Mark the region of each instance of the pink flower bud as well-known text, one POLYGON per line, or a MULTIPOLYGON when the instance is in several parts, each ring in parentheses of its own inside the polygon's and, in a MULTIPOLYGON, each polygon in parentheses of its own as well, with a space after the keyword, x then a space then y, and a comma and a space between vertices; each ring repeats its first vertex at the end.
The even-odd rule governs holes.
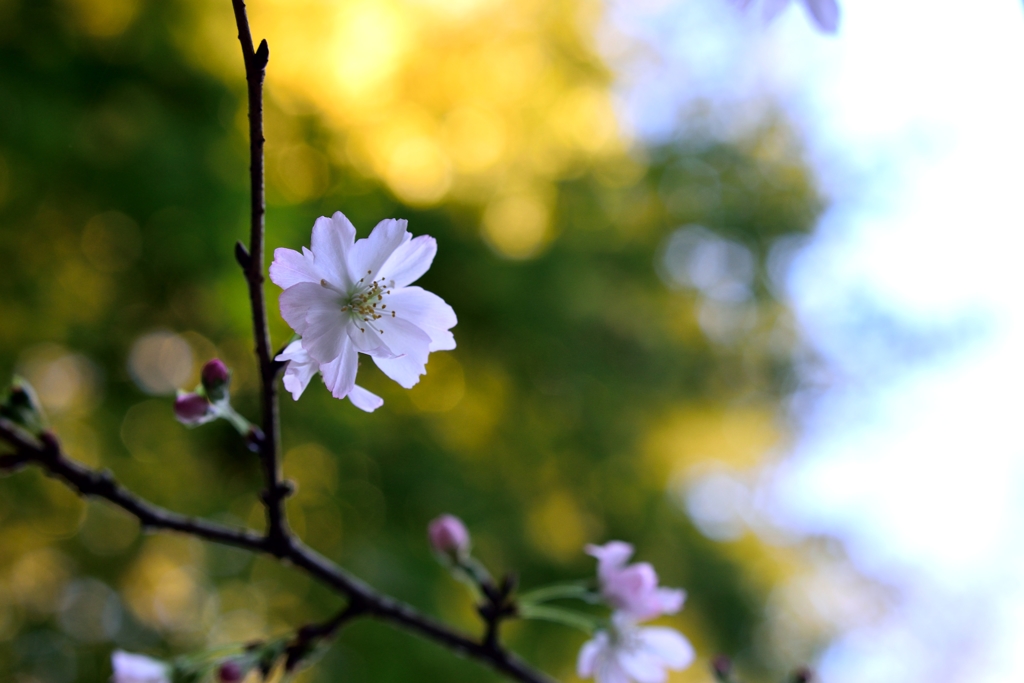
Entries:
POLYGON ((721 681, 728 681, 732 668, 732 662, 726 655, 718 654, 712 661, 712 670, 716 678, 721 681))
POLYGON ((222 663, 218 670, 218 680, 222 683, 238 683, 244 679, 245 672, 239 663, 233 660, 229 660, 222 663))
POLYGON ((468 552, 470 544, 470 537, 467 529, 460 519, 450 514, 444 514, 432 520, 428 526, 428 535, 432 549, 441 554, 463 556, 468 552))
POLYGON ((175 416, 179 422, 188 425, 193 425, 201 423, 206 418, 210 411, 211 406, 208 400, 204 397, 194 393, 182 393, 175 398, 174 409, 175 416))
POLYGON ((201 374, 201 378, 202 384, 208 393, 217 391, 225 386, 230 378, 230 372, 226 365, 219 358, 214 358, 206 363, 203 368, 201 374))

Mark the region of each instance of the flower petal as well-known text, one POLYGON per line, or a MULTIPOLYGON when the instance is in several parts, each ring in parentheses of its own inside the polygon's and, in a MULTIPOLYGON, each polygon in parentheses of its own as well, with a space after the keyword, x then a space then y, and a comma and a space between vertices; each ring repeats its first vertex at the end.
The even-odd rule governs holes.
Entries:
POLYGON ((675 614, 681 610, 685 602, 686 596, 686 592, 681 589, 662 588, 658 588, 656 595, 661 614, 675 614))
POLYGON ((383 265, 399 246, 405 242, 407 221, 403 219, 385 219, 378 224, 367 238, 356 241, 349 256, 349 262, 354 281, 365 277, 369 281, 377 278, 378 273, 383 265))
POLYGON ((350 274, 348 258, 353 246, 355 235, 355 228, 341 212, 336 212, 331 218, 319 217, 314 224, 311 240, 311 248, 315 258, 316 265, 323 278, 343 290, 350 289, 353 281, 350 274))
POLYGON ((393 355, 393 357, 410 356, 425 364, 430 351, 431 340, 429 335, 423 330, 411 322, 401 317, 386 316, 374 322, 380 330, 379 337, 393 355))
POLYGON ((602 652, 608 648, 608 637, 607 633, 603 631, 598 631, 592 639, 584 643, 579 653, 577 663, 577 675, 582 678, 588 678, 594 676, 597 661, 602 652))
POLYGON ((611 541, 602 546, 588 544, 585 548, 586 553, 598 559, 598 574, 602 577, 606 576, 609 572, 614 571, 624 566, 635 550, 632 545, 622 541, 611 541))
POLYGON ((274 359, 278 361, 288 361, 284 372, 283 381, 284 387, 292 394, 293 400, 298 400, 311 380, 315 376, 319 369, 318 365, 301 346, 301 341, 293 341, 274 359))
POLYGON ((322 278, 309 252, 304 254, 287 248, 277 248, 274 253, 274 259, 269 268, 270 279, 284 290, 301 282, 319 283, 322 278))
POLYGON ((814 21, 822 31, 830 33, 835 33, 838 28, 840 11, 836 0, 805 0, 805 4, 814 21))
POLYGON ((382 358, 374 355, 374 360, 378 367, 389 377, 405 388, 410 388, 416 384, 424 373, 429 351, 430 339, 428 335, 416 326, 400 318, 384 318, 377 322, 383 330, 389 348, 398 355, 394 358, 382 358))
POLYGON ((346 317, 342 312, 338 294, 326 288, 310 283, 301 283, 284 291, 279 298, 282 315, 292 328, 303 337, 302 345, 312 358, 321 364, 335 359, 341 354, 343 346, 349 345, 345 331, 346 317))
POLYGON ((368 325, 364 322, 354 321, 350 319, 346 324, 345 332, 351 342, 359 352, 384 358, 393 358, 399 355, 391 351, 384 339, 376 324, 368 325))
POLYGON ((391 255, 381 267, 378 276, 383 279, 393 281, 395 287, 405 287, 418 279, 428 270, 435 256, 437 249, 436 239, 424 234, 413 239, 404 241, 391 255))
POLYGON ((169 679, 169 668, 167 664, 143 655, 130 653, 116 649, 112 654, 113 683, 167 683, 169 679))
POLYGON ((617 660, 609 652, 598 664, 595 676, 597 683, 632 683, 629 676, 617 660))
POLYGON ((325 384, 335 398, 342 399, 349 395, 355 385, 355 379, 358 368, 358 353, 352 345, 346 343, 340 355, 330 362, 321 364, 320 368, 325 384))
POLYGON ((437 295, 414 286, 395 290, 385 299, 387 308, 395 311, 396 317, 406 320, 422 330, 430 337, 429 351, 450 350, 456 347, 454 337, 449 329, 457 324, 457 318, 452 308, 437 295))
POLYGON ((775 19, 789 4, 790 0, 764 0, 762 7, 762 15, 765 22, 769 22, 775 19))
POLYGON ((667 679, 667 674, 663 662, 652 653, 642 650, 627 649, 623 648, 616 651, 616 659, 624 671, 633 679, 639 683, 664 683, 667 679))
POLYGON ((692 664, 695 658, 694 648, 686 638, 676 630, 665 627, 646 627, 637 629, 636 635, 643 650, 658 658, 669 668, 675 670, 683 670, 692 664))
POLYGON ((372 412, 383 405, 383 399, 369 391, 357 385, 355 385, 348 395, 349 400, 358 408, 367 412, 372 412))
POLYGON ((306 362, 309 358, 308 354, 303 348, 301 344, 301 338, 289 343, 273 360, 280 361, 291 361, 295 360, 301 362, 306 362))
POLYGON ((279 305, 282 316, 289 325, 300 335, 304 335, 307 316, 312 308, 322 306, 329 300, 337 300, 338 295, 317 284, 306 282, 302 282, 285 289, 279 297, 279 305))

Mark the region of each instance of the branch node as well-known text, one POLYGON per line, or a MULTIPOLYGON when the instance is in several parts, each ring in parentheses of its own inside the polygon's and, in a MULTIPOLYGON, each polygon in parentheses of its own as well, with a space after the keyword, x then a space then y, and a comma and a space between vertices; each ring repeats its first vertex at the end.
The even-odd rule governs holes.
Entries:
POLYGON ((40 435, 40 440, 43 446, 40 455, 49 459, 57 459, 60 455, 61 451, 61 447, 59 439, 53 431, 49 430, 45 430, 40 435))
POLYGON ((261 70, 265 68, 269 60, 269 47, 266 39, 262 39, 254 55, 254 65, 261 70))
POLYGON ((237 241, 236 243, 234 252, 236 260, 242 268, 243 270, 248 271, 251 265, 251 256, 247 248, 241 241, 237 241))

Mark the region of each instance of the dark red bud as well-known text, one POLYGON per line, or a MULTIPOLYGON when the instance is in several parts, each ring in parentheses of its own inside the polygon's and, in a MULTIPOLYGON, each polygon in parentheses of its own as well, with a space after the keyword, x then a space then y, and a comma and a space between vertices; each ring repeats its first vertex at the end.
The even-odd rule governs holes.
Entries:
POLYGON ((177 419, 184 424, 197 424, 207 415, 211 407, 209 401, 204 397, 194 393, 187 393, 179 395, 175 400, 174 407, 174 412, 177 419))
POLYGON ((719 654, 712 660, 712 669, 714 674, 719 680, 727 680, 732 671, 732 662, 727 656, 719 654))
POLYGON ((216 357, 206 363, 203 368, 201 374, 201 380, 204 387, 208 392, 222 387, 230 380, 230 372, 225 363, 216 357))
POLYGON ((218 680, 222 683, 238 683, 243 680, 245 673, 240 664, 233 660, 229 660, 222 663, 218 671, 218 680))

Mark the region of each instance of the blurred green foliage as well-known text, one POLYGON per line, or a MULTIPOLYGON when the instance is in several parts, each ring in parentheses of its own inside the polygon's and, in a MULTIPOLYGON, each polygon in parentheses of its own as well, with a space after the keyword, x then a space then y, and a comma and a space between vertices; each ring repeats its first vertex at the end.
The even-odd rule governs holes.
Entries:
MULTIPOLYGON (((792 335, 787 313, 771 295, 766 260, 777 240, 808 231, 820 206, 811 179, 785 126, 774 121, 735 143, 687 137, 608 162, 578 166, 553 180, 551 242, 531 259, 501 257, 481 236, 482 203, 449 198, 431 205, 405 206, 386 185, 331 157, 324 187, 301 202, 270 184, 268 247, 307 245, 314 217, 342 209, 364 234, 382 217, 406 217, 413 233, 435 235, 440 253, 421 285, 448 300, 459 316, 456 351, 433 355, 423 383, 406 393, 364 362, 359 382, 385 398, 385 407, 368 416, 313 384, 298 403, 282 398, 286 470, 300 488, 289 504, 294 526, 312 546, 384 590, 469 630, 478 629, 469 599, 432 559, 425 542, 425 523, 442 511, 460 515, 470 526, 478 555, 494 571, 516 570, 524 587, 593 575, 581 545, 616 538, 631 541, 670 586, 684 586, 691 597, 676 624, 696 643, 703 666, 672 680, 707 680, 705 661, 718 651, 732 652, 755 677, 771 675, 820 644, 817 631, 781 655, 765 631, 764 602, 770 590, 800 566, 792 551, 770 547, 749 533, 731 542, 712 542, 691 523, 681 502, 687 480, 709 459, 743 471, 784 436, 773 415, 787 387, 792 335), (687 243, 713 244, 716 235, 750 259, 749 292, 719 297, 687 282, 687 243)), ((247 234, 247 141, 238 123, 244 92, 239 57, 238 78, 222 80, 196 68, 167 27, 190 27, 197 6, 181 2, 140 3, 123 32, 92 37, 66 18, 74 2, 3 0, 0 7, 0 250, 8 257, 0 283, 0 374, 28 376, 72 455, 108 469, 144 497, 189 514, 260 525, 258 464, 226 423, 187 431, 172 420, 170 391, 195 385, 200 364, 216 354, 233 368, 237 408, 255 417, 255 375, 247 297, 231 246, 247 234)), ((98 503, 84 503, 33 470, 0 480, 0 668, 19 683, 96 683, 107 680, 112 647, 169 655, 212 644, 282 633, 332 612, 340 601, 287 567, 187 539, 140 535, 130 519, 98 503)), ((350 627, 307 681, 492 681, 491 673, 378 623, 350 627)), ((569 681, 582 635, 546 623, 508 627, 510 644, 538 666, 569 681)), ((347 133, 314 111, 283 110, 271 95, 267 108, 313 150, 336 145, 347 133)), ((276 289, 268 284, 275 345, 291 335, 276 313, 276 289)), ((234 42, 234 26, 221 26, 225 44, 234 42)))

